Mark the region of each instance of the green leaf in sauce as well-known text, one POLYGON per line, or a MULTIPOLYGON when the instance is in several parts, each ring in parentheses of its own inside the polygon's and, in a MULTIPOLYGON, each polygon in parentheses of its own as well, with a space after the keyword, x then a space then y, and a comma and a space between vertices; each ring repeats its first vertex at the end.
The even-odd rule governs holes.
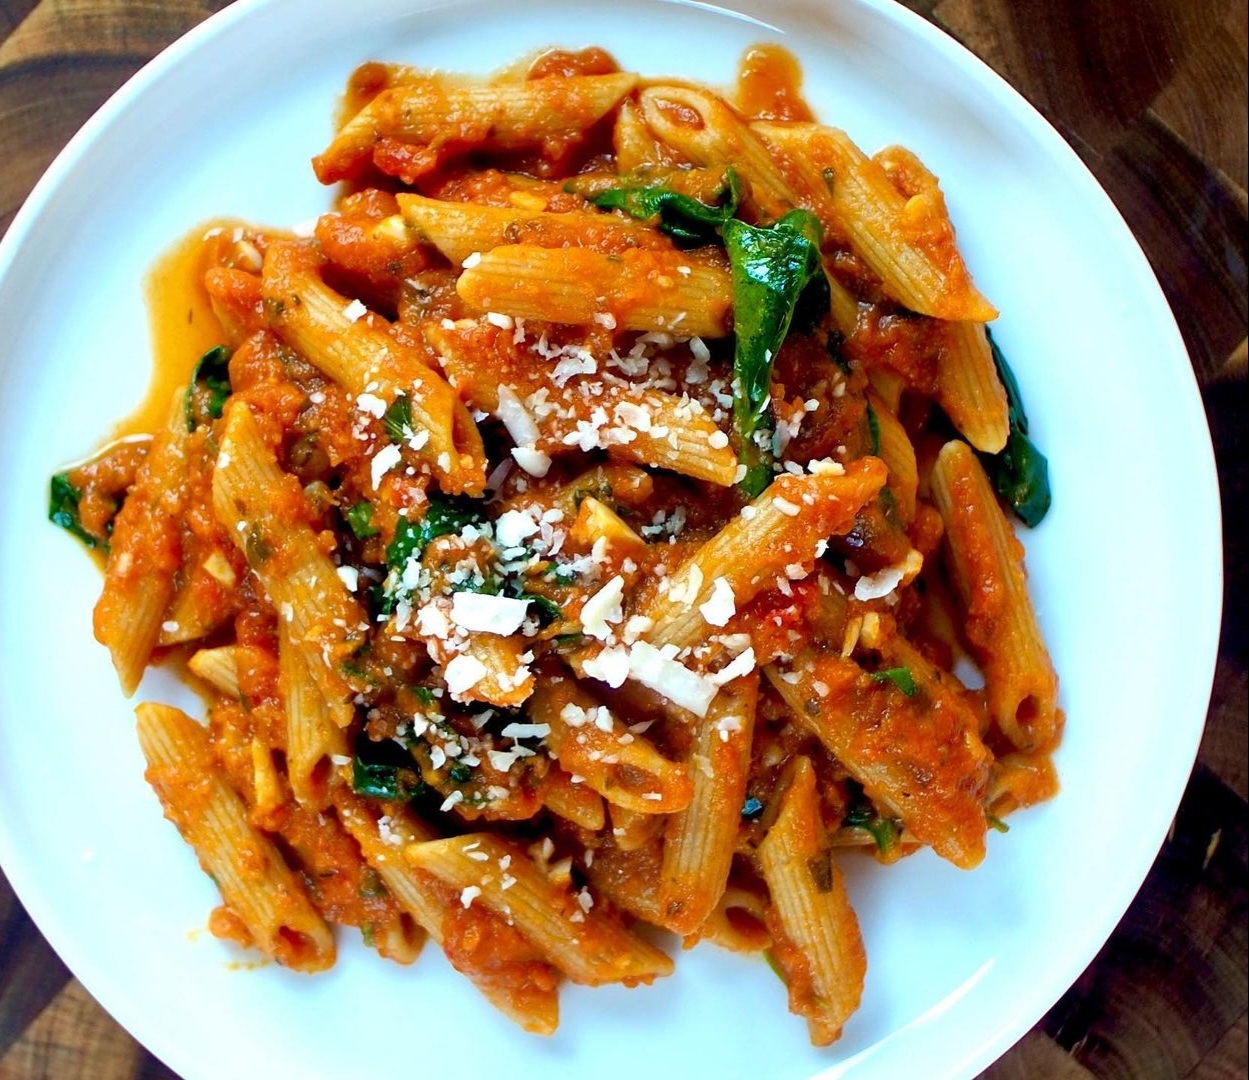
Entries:
POLYGON ((431 541, 440 536, 458 533, 467 525, 483 523, 486 519, 483 504, 477 501, 431 493, 429 505, 423 517, 415 522, 401 517, 394 538, 386 549, 386 560, 389 570, 401 570, 413 556, 418 556, 431 541))
POLYGON ((387 409, 383 418, 383 425, 387 435, 391 441, 397 444, 403 444, 415 434, 412 425, 411 400, 405 395, 399 394, 387 409))
POLYGON ((408 801, 423 793, 427 788, 414 767, 386 762, 368 762, 357 756, 353 760, 352 787, 357 794, 390 801, 408 801))
POLYGON ((356 539, 364 540, 377 535, 379 530, 373 523, 374 508, 372 504, 363 500, 353 505, 343 512, 343 516, 356 539))
POLYGON ((83 492, 71 482, 67 473, 60 473, 53 476, 50 483, 49 505, 48 516, 50 521, 71 533, 90 548, 101 547, 107 549, 107 544, 86 530, 82 525, 79 510, 79 506, 83 492))
POLYGON ((888 854, 899 840, 901 830, 898 821, 880 815, 868 800, 856 804, 850 808, 842 822, 844 827, 864 829, 871 834, 880 852, 888 854))
POLYGON ((918 692, 918 688, 909 669, 900 666, 880 670, 871 674, 872 680, 882 683, 890 682, 909 698, 915 697, 918 692))
POLYGON ((186 392, 185 407, 187 430, 194 431, 196 427, 221 417, 225 403, 231 392, 228 369, 230 352, 224 345, 218 345, 204 353, 197 363, 186 392))
POLYGON ((1052 500, 1047 459, 1028 437, 1028 423, 1017 381, 1002 352, 990 332, 986 330, 995 365, 1007 396, 1009 421, 1009 434, 1005 448, 997 454, 983 456, 987 471, 998 493, 1011 507, 1016 515, 1029 527, 1037 525, 1049 510, 1052 500))
POLYGON ((871 456, 879 456, 881 444, 879 420, 872 406, 868 404, 866 408, 866 419, 869 436, 869 444, 868 451, 871 456))
POLYGON ((725 174, 725 185, 719 193, 720 205, 710 206, 690 196, 679 193, 663 185, 625 185, 600 192, 589 200, 597 207, 608 210, 619 210, 637 219, 657 222, 658 229, 683 244, 692 245, 712 243, 717 239, 717 230, 725 225, 737 211, 740 201, 740 185, 735 171, 730 167, 725 174))
POLYGON ((775 422, 771 409, 771 375, 776 356, 785 338, 805 289, 818 279, 824 285, 820 252, 822 231, 816 216, 805 210, 792 210, 769 227, 755 227, 733 218, 722 230, 730 262, 734 301, 734 420, 738 438, 739 458, 748 470, 741 488, 752 497, 762 492, 772 480, 772 444, 775 422))

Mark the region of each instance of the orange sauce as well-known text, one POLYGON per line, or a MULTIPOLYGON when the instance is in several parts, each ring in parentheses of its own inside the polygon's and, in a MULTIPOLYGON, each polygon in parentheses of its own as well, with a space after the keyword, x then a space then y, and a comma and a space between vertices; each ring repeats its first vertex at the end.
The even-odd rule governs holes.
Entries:
POLYGON ((152 374, 147 393, 134 411, 114 428, 112 439, 155 432, 165 425, 172 396, 187 384, 201 355, 227 339, 215 315, 204 282, 205 271, 215 262, 219 245, 230 242, 237 222, 217 220, 191 230, 160 257, 149 272, 145 284, 151 340, 152 374), (206 240, 205 236, 214 229, 222 230, 206 240))
POLYGON ((801 95, 802 73, 798 61, 782 46, 771 44, 759 44, 747 50, 740 62, 737 85, 737 104, 742 113, 751 120, 813 121, 814 117, 801 95))

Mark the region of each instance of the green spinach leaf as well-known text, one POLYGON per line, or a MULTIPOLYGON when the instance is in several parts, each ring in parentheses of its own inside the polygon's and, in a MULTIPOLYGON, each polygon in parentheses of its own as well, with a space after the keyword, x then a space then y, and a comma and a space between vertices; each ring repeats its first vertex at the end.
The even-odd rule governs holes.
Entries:
POLYGON ((107 549, 107 545, 84 528, 81 522, 79 507, 83 492, 71 482, 67 473, 60 473, 53 476, 50 483, 49 508, 48 512, 49 520, 69 532, 91 548, 102 547, 107 549))
POLYGON ((805 210, 792 210, 769 227, 755 227, 735 219, 724 224, 723 235, 730 262, 734 299, 734 420, 739 442, 739 458, 748 470, 741 488, 752 497, 762 492, 772 480, 772 438, 775 426, 770 397, 772 367, 806 288, 817 279, 825 288, 820 251, 822 231, 816 216, 805 210))
POLYGON ((230 352, 224 345, 218 345, 206 352, 198 361, 187 389, 185 403, 187 430, 194 431, 196 427, 221 417, 225 403, 231 392, 228 369, 230 352))
POLYGON ((716 242, 718 229, 726 224, 737 211, 740 201, 740 185, 735 171, 730 167, 725 174, 725 185, 719 193, 720 205, 710 206, 690 196, 679 193, 663 185, 625 185, 603 191, 589 200, 600 209, 619 210, 634 218, 657 222, 657 227, 680 243, 688 245, 697 245, 716 242))
POLYGON ((1036 526, 1044 517, 1052 504, 1052 494, 1049 482, 1047 458, 1028 437, 1028 423, 1017 381, 1002 352, 990 332, 986 330, 996 368, 1007 395, 1010 430, 1005 448, 997 454, 983 456, 987 471, 998 493, 1011 507, 1016 515, 1029 527, 1036 526))

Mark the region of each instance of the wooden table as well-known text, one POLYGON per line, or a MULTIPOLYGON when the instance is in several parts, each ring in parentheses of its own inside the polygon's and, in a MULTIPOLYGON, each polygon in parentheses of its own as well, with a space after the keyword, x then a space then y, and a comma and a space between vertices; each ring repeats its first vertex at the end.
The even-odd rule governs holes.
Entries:
MULTIPOLYGON (((983 1075, 994 1080, 1106 1077, 1206 1079, 1248 1077, 1246 1018, 1247 757, 1245 500, 1246 492, 1246 5, 1244 0, 907 0, 908 5, 970 47, 1024 93, 1066 137, 1112 196, 1145 250, 1177 315, 1203 394, 1217 454, 1225 514, 1226 615, 1206 734, 1175 825, 1138 897, 1102 951, 1072 988, 1020 1043, 983 1075)), ((223 0, 0 0, 0 234, 52 157, 105 97, 162 47, 222 6, 223 0)), ((112 1021, 75 981, 39 935, 0 875, 0 1080, 151 1080, 173 1076, 112 1021)))

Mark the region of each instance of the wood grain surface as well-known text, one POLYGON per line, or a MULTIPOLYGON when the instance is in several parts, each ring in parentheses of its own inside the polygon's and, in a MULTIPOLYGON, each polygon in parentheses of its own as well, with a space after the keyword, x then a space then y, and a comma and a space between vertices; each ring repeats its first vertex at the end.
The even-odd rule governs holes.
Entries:
MULTIPOLYGON (((1199 379, 1215 444, 1225 515, 1225 617, 1214 691, 1199 759, 1172 830, 1136 900, 1094 962, 1035 1028, 982 1076, 982 1080, 1081 1080, 1088 1077, 1223 1080, 1247 1077, 1247 884, 1249 880, 1245 508, 1246 498, 1247 156, 1247 6, 1244 0, 906 0, 911 7, 972 49, 1032 101, 1071 143, 1112 197, 1148 255, 1177 317, 1199 379)), ((210 0, 0 0, 0 234, 52 158, 95 109, 146 60, 225 3, 210 0)), ((100 1010, 46 945, 0 875, 0 1080, 177 1080, 100 1010)))

